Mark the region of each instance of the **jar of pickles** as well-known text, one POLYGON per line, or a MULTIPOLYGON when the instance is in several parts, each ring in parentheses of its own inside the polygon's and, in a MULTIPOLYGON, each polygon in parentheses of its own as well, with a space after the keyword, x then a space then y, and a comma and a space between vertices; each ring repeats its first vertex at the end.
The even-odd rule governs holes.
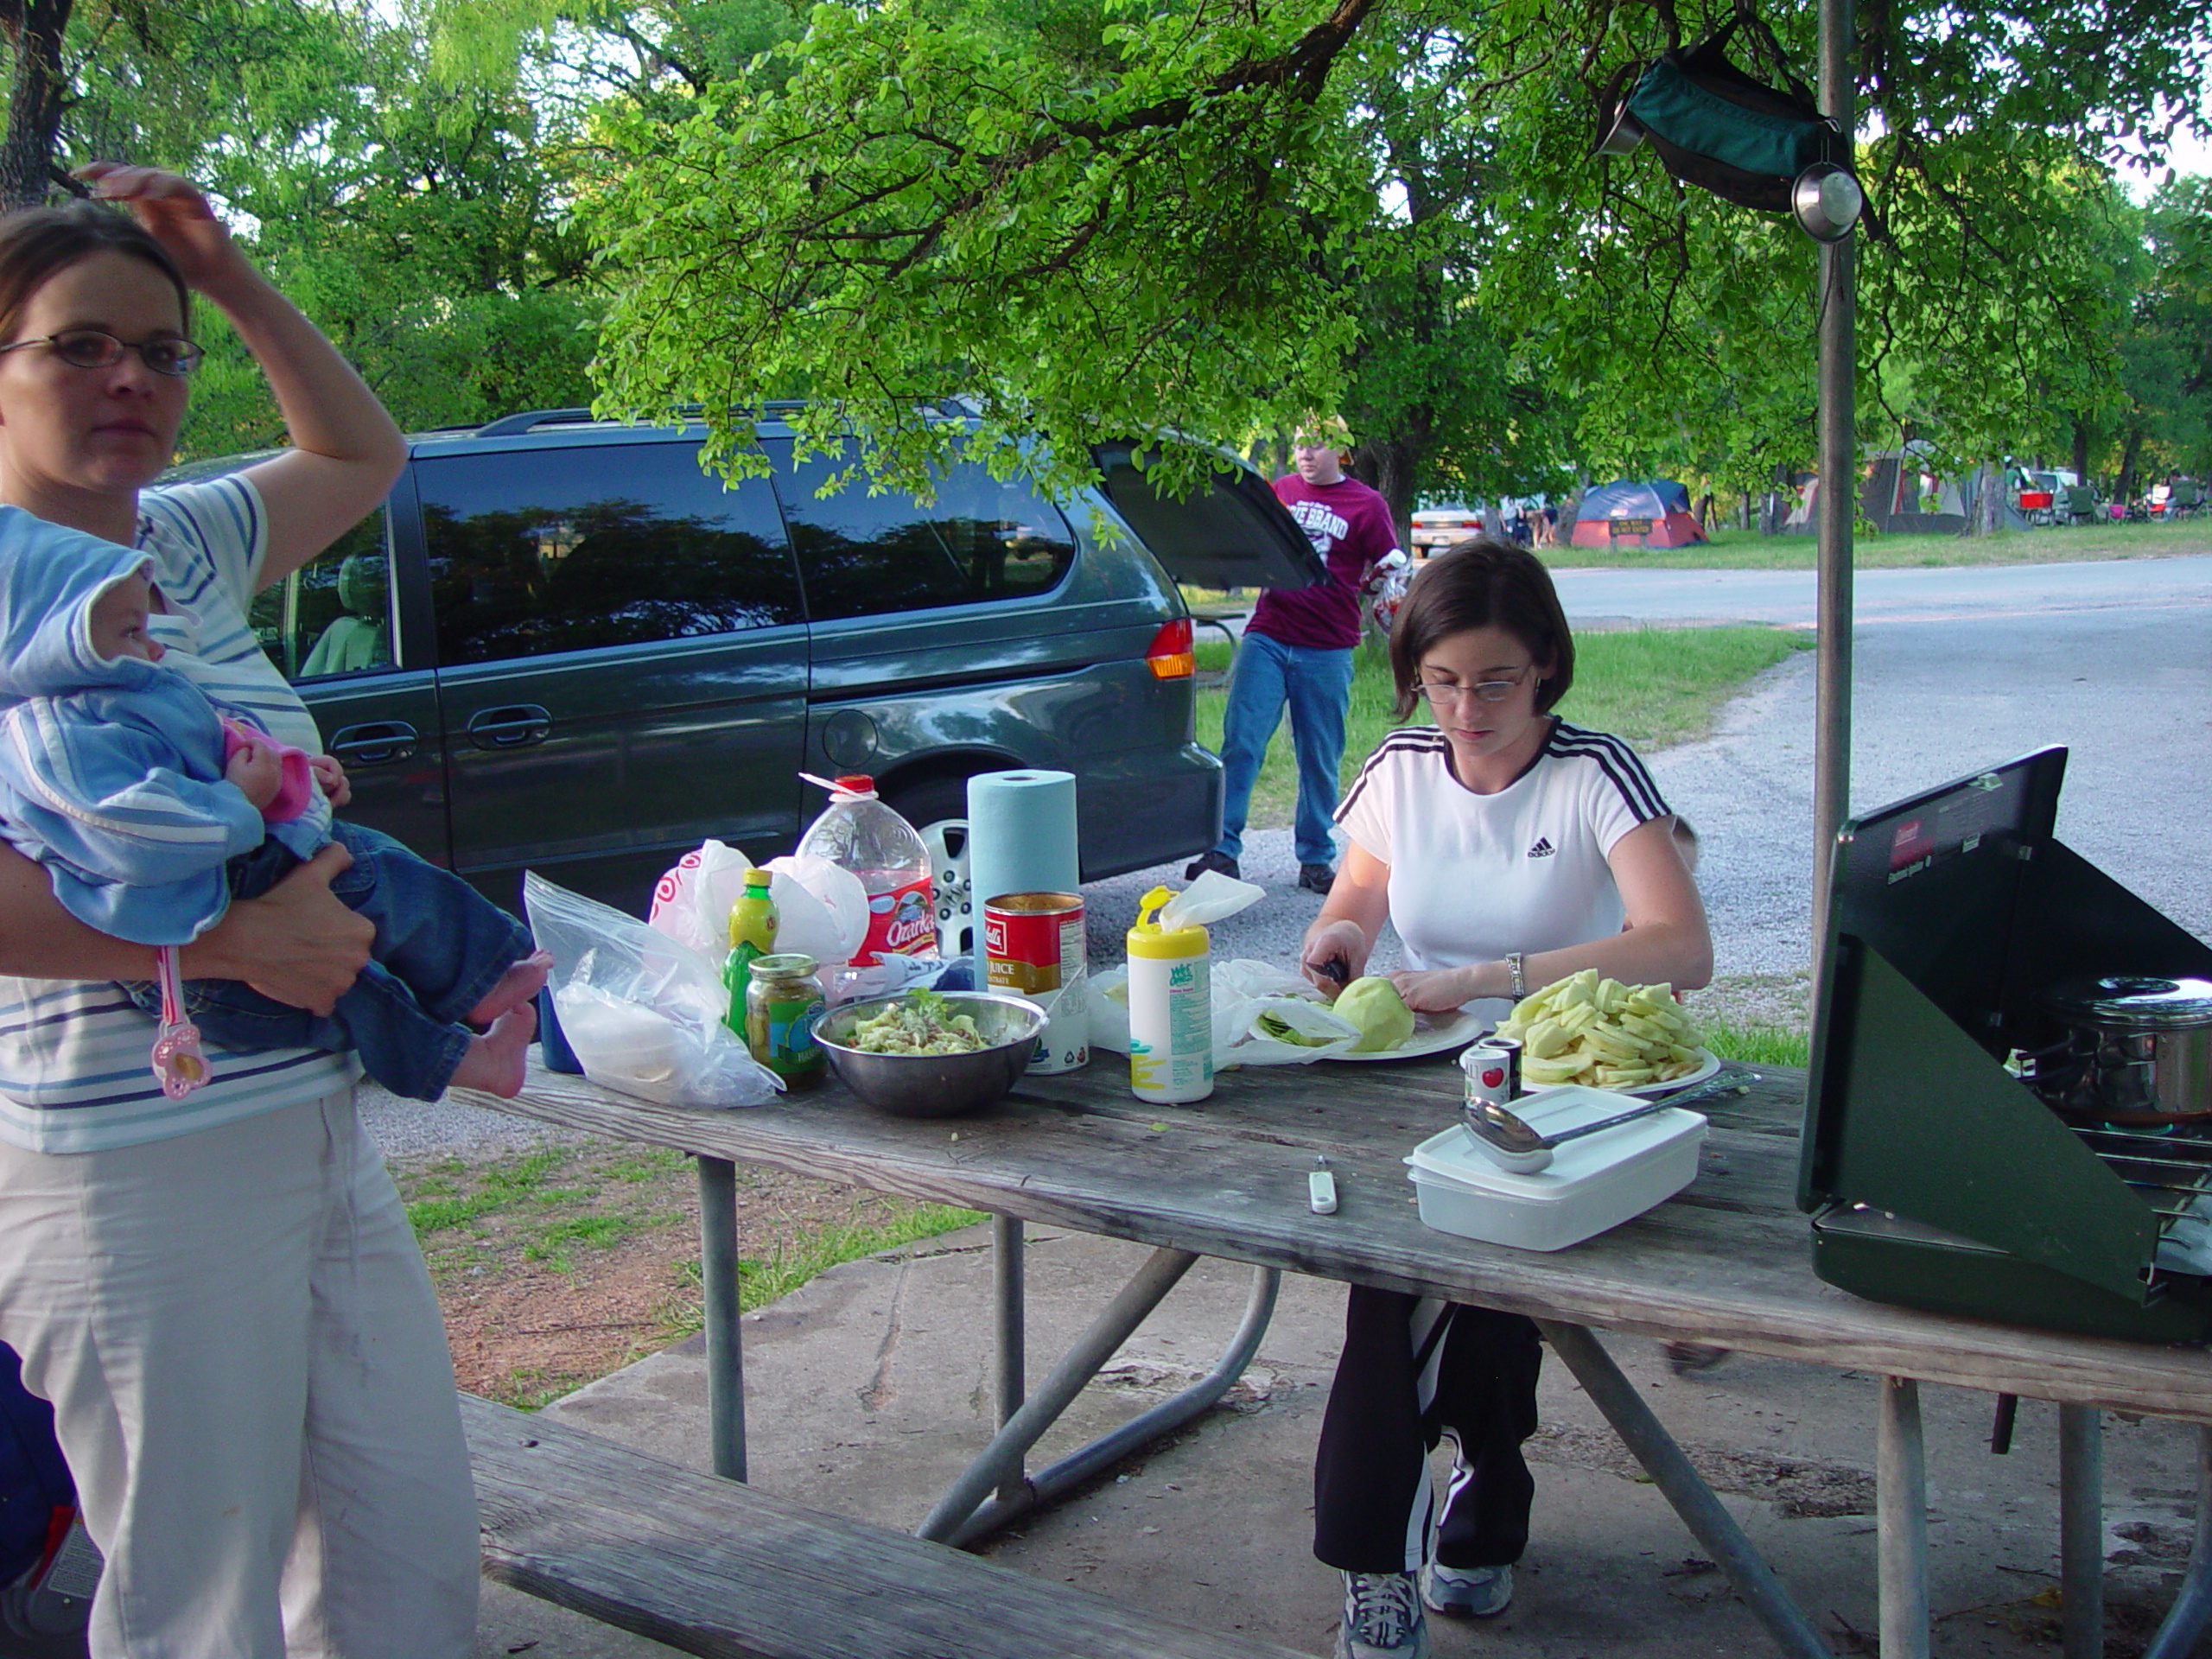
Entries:
POLYGON ((745 993, 745 1036, 754 1059, 775 1072, 791 1091, 810 1088, 819 1083, 826 1067, 826 1054, 814 1039, 814 1027, 824 1011, 824 995, 814 957, 788 952, 759 956, 749 963, 750 980, 745 993))

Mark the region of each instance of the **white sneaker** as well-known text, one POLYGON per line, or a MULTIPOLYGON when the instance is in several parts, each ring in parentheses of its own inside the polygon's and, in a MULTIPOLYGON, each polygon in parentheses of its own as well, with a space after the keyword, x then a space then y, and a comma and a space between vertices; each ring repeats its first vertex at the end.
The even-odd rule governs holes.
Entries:
POLYGON ((1336 1652, 1337 1659, 1426 1659, 1427 1646, 1425 1620, 1414 1577, 1411 1573, 1344 1573, 1345 1595, 1336 1652))
POLYGON ((1465 1618, 1491 1618, 1504 1611, 1512 1597, 1512 1568, 1509 1564, 1464 1569, 1453 1568, 1432 1561, 1422 1568, 1420 1585, 1421 1598, 1429 1608, 1444 1614, 1465 1618))

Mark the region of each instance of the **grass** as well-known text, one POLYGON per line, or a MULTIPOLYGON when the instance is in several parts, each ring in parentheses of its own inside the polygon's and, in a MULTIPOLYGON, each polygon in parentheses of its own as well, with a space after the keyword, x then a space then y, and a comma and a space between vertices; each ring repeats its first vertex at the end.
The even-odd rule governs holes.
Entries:
POLYGON ((1805 1031, 1778 1025, 1708 1020, 1701 1025, 1705 1046, 1719 1058, 1744 1064, 1805 1067, 1809 1063, 1809 1036, 1805 1031))
MULTIPOLYGON (((2037 564, 2159 557, 2212 552, 2212 517, 2172 524, 2108 524, 2005 531, 1981 538, 1939 534, 1884 536, 1862 530, 1854 537, 1853 562, 1858 569, 2037 564)), ((1811 569, 1815 560, 1812 536, 1764 537, 1754 531, 1720 531, 1711 543, 1675 549, 1586 549, 1568 547, 1538 550, 1540 556, 1553 568, 1811 569)))
MULTIPOLYGON (((873 1195, 855 1205, 851 1220, 822 1226, 788 1246, 779 1240, 766 1258, 741 1257, 740 1309, 747 1313, 778 1300, 828 1269, 851 1261, 966 1227, 985 1218, 982 1212, 933 1203, 913 1204, 873 1195), (873 1210, 879 1218, 863 1219, 862 1211, 873 1210)), ((680 1273, 684 1293, 663 1315, 673 1336, 686 1336, 702 1328, 699 1265, 696 1259, 685 1264, 680 1273)))
MULTIPOLYGON (((1814 643, 1809 634, 1762 626, 1687 629, 1642 629, 1583 635, 1576 640, 1576 682, 1558 712, 1577 725, 1612 733, 1646 750, 1694 739, 1707 733, 1719 705, 1759 672, 1814 643)), ((1391 715, 1394 690, 1386 658, 1373 641, 1361 646, 1356 663, 1340 782, 1346 784, 1394 724, 1391 715)), ((1255 785, 1248 828, 1285 827, 1291 823, 1296 790, 1295 761, 1287 734, 1277 734, 1255 785)), ((1198 741, 1219 751, 1227 690, 1213 688, 1198 693, 1198 741)), ((1227 665, 1230 652, 1224 641, 1199 641, 1199 666, 1217 671, 1227 665)))

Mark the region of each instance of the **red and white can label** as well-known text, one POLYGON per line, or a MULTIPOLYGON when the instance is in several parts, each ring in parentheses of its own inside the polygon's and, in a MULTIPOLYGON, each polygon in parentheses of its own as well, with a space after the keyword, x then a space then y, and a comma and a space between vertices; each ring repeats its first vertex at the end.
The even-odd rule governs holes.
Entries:
POLYGON ((984 949, 988 984, 1028 995, 1058 990, 1083 973, 1085 963, 1084 906, 1079 895, 1053 893, 1004 894, 987 900, 984 908, 984 949))

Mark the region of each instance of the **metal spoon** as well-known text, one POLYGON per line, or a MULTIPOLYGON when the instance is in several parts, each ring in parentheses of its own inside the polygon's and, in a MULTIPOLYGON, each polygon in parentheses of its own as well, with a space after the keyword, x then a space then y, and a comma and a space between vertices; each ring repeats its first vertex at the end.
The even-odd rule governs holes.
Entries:
POLYGON ((1566 1142, 1624 1124, 1657 1112, 1741 1086, 1737 1078, 1715 1078, 1707 1084, 1644 1103, 1630 1110, 1547 1136, 1503 1105, 1487 1102, 1463 1106, 1463 1122, 1471 1137, 1501 1166, 1512 1173, 1539 1173, 1553 1162, 1553 1149, 1566 1142))

